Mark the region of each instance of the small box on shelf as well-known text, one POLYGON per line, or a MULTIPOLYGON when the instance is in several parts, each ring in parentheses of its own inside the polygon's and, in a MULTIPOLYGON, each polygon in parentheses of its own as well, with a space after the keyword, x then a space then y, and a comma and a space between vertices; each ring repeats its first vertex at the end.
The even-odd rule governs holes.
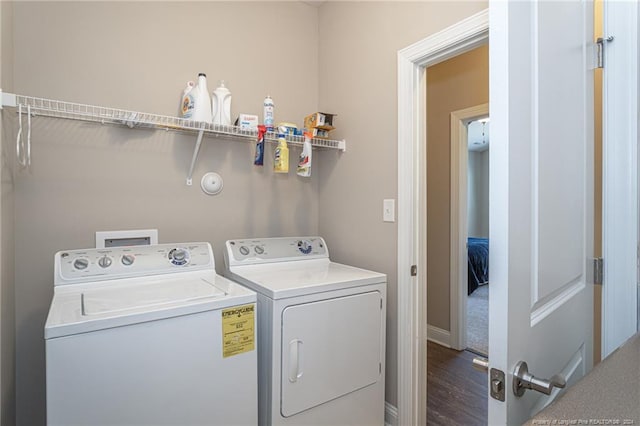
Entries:
POLYGON ((236 120, 234 124, 242 129, 249 129, 256 130, 259 124, 257 115, 245 114, 240 114, 236 120))
POLYGON ((337 114, 333 114, 321 112, 316 112, 309 115, 304 118, 304 127, 307 131, 311 132, 313 136, 317 138, 328 139, 330 131, 336 129, 333 125, 333 120, 336 115, 337 114))

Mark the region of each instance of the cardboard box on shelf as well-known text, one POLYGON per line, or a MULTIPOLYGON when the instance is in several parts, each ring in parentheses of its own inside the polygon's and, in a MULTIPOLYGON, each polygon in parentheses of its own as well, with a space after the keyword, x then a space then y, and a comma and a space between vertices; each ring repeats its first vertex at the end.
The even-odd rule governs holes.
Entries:
POLYGON ((315 128, 308 131, 313 135, 314 138, 325 139, 329 139, 329 130, 319 129, 320 128, 315 128))
POLYGON ((336 129, 333 125, 333 119, 336 114, 325 113, 321 112, 316 112, 309 115, 304 118, 304 127, 309 130, 314 129, 318 129, 328 131, 336 129))
POLYGON ((257 115, 245 114, 240 114, 236 121, 235 120, 235 125, 240 127, 242 129, 257 129, 259 123, 257 115))

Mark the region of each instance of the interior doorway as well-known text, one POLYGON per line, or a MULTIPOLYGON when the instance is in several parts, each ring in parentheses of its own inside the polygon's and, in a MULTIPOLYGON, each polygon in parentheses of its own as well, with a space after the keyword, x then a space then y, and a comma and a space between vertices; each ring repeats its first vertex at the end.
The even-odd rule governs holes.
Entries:
POLYGON ((466 240, 467 254, 466 258, 459 258, 458 262, 466 264, 467 272, 466 317, 465 325, 466 331, 466 349, 484 357, 488 357, 489 281, 489 159, 490 142, 489 127, 489 117, 482 117, 467 124, 467 177, 466 186, 467 200, 466 217, 467 227, 466 240))
POLYGON ((427 214, 427 327, 428 331, 427 360, 428 381, 427 406, 427 422, 431 424, 487 424, 486 394, 487 390, 486 373, 474 370, 471 361, 476 355, 488 356, 488 188, 489 106, 488 43, 477 47, 426 68, 426 127, 427 177, 426 182, 427 214), (442 393, 450 396, 441 399, 442 393))
POLYGON ((488 273, 489 198, 488 187, 490 133, 489 108, 488 102, 452 112, 450 125, 451 145, 451 156, 450 251, 451 255, 450 284, 451 347, 458 350, 470 349, 479 355, 488 356, 488 273))

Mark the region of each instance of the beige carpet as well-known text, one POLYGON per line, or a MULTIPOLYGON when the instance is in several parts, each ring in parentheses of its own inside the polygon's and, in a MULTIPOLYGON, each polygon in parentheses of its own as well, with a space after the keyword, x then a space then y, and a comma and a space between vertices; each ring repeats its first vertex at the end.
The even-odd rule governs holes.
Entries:
POLYGON ((488 355, 488 299, 489 285, 482 285, 475 290, 472 294, 468 296, 467 303, 467 348, 484 355, 488 355))

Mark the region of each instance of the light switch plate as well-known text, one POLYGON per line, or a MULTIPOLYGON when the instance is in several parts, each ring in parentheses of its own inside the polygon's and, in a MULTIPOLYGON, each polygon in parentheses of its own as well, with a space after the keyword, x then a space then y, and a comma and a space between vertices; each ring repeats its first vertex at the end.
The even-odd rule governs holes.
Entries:
POLYGON ((395 222, 395 199, 384 199, 383 202, 383 221, 386 222, 395 222))

